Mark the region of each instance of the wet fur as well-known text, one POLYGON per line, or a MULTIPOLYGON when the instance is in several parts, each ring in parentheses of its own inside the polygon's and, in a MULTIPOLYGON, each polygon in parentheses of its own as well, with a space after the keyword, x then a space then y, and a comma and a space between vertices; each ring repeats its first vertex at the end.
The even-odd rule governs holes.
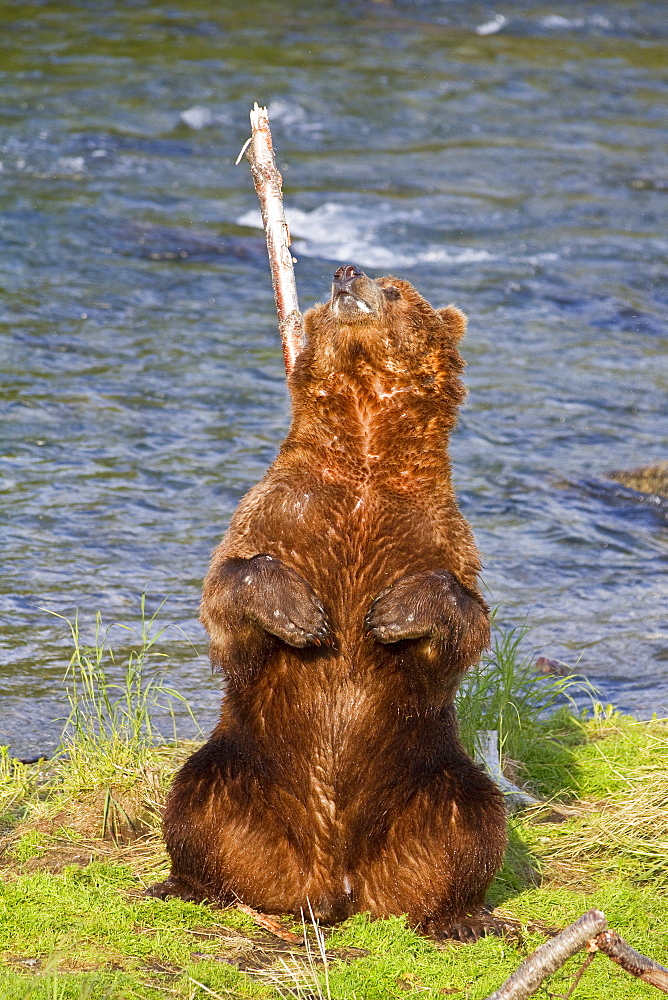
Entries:
POLYGON ((447 444, 464 392, 459 376, 464 366, 456 346, 466 327, 463 315, 452 306, 436 312, 405 280, 361 276, 350 283, 351 295, 315 307, 304 317, 308 341, 289 380, 293 403, 292 427, 269 473, 241 502, 214 556, 204 585, 201 618, 211 636, 210 661, 228 679, 220 720, 209 741, 188 760, 174 781, 165 812, 164 829, 173 874, 156 892, 227 903, 237 899, 267 912, 297 913, 309 903, 320 918, 331 922, 363 910, 375 916, 407 913, 411 923, 442 934, 478 912, 505 847, 505 815, 500 793, 462 749, 452 702, 461 676, 489 642, 488 611, 476 586, 479 558, 469 526, 458 510, 452 489, 447 444), (369 308, 355 307, 355 295, 369 308))

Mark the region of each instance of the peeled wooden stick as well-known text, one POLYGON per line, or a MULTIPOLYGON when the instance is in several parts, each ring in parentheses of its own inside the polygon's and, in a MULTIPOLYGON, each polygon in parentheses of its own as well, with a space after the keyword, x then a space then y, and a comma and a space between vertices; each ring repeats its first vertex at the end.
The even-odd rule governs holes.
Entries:
POLYGON ((499 733, 495 731, 479 731, 476 735, 476 746, 475 750, 476 762, 481 765, 503 793, 506 806, 509 812, 542 804, 539 800, 525 792, 504 776, 501 767, 499 752, 499 733))
POLYGON ((267 110, 255 103, 250 115, 252 135, 239 157, 245 152, 250 163, 255 187, 259 199, 265 232, 280 333, 282 342, 286 372, 289 376, 303 345, 303 323, 299 307, 292 255, 290 249, 290 236, 284 213, 282 195, 282 177, 276 166, 267 110))
POLYGON ((303 944, 303 938, 284 928, 276 918, 269 915, 259 912, 247 905, 237 902, 236 907, 239 911, 249 916, 256 924, 275 936, 292 944, 303 944))

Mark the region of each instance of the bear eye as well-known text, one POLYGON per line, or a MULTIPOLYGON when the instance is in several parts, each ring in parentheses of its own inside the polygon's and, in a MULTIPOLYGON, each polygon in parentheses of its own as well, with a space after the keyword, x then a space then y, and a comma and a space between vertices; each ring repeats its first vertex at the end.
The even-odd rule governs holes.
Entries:
POLYGON ((393 286, 391 286, 383 289, 384 294, 387 299, 392 301, 400 298, 401 294, 397 288, 393 286))

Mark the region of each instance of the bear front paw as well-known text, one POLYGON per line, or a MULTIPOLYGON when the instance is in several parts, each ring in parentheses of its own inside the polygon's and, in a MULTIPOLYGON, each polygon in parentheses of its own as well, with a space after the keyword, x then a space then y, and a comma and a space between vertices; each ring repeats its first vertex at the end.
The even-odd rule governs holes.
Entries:
POLYGON ((303 648, 310 645, 332 645, 333 639, 325 608, 309 583, 297 572, 277 558, 266 555, 259 555, 250 560, 239 584, 239 599, 245 609, 245 616, 258 624, 267 632, 294 647, 303 648))
POLYGON ((480 597, 462 586, 451 572, 439 569, 419 572, 401 577, 373 601, 365 619, 366 634, 382 644, 429 637, 437 639, 452 653, 459 652, 470 664, 488 643, 489 625, 487 608, 480 597))
POLYGON ((261 621, 259 617, 255 618, 266 631, 292 646, 302 648, 311 645, 319 646, 323 645, 328 646, 332 644, 332 634, 324 610, 316 606, 304 606, 291 609, 289 614, 276 607, 267 621, 265 616, 261 621))
POLYGON ((433 634, 435 626, 433 616, 420 598, 420 589, 421 575, 417 574, 401 578, 392 586, 381 592, 372 603, 365 619, 365 633, 380 643, 392 643, 404 640, 423 638, 433 634))

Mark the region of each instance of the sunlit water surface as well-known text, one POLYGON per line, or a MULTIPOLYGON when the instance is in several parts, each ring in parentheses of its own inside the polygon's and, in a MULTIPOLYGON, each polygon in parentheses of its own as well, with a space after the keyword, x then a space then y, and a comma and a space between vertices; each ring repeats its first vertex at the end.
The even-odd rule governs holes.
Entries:
MULTIPOLYGON (((0 280, 3 542, 0 739, 24 756, 54 748, 65 708, 62 679, 70 653, 67 623, 47 613, 75 617, 89 642, 98 608, 106 623, 136 624, 143 590, 151 612, 167 597, 158 621, 178 623, 161 641, 168 681, 188 697, 205 732, 214 722, 220 686, 208 676, 205 635, 196 620, 201 582, 210 554, 238 500, 270 464, 289 422, 288 404, 269 275, 259 238, 257 205, 247 164, 235 166, 253 100, 269 104, 297 249, 300 298, 304 308, 326 296, 334 267, 352 261, 376 275, 393 271, 413 281, 435 305, 457 302, 471 317, 465 352, 470 396, 452 443, 457 488, 484 555, 484 583, 504 622, 529 624, 535 651, 578 667, 600 688, 602 698, 641 715, 668 710, 667 511, 659 502, 639 502, 606 486, 605 472, 668 458, 665 165, 668 19, 660 2, 557 3, 392 2, 173 3, 7 3, 0 14, 0 280)), ((128 634, 116 628, 109 638, 121 648, 128 634)))

